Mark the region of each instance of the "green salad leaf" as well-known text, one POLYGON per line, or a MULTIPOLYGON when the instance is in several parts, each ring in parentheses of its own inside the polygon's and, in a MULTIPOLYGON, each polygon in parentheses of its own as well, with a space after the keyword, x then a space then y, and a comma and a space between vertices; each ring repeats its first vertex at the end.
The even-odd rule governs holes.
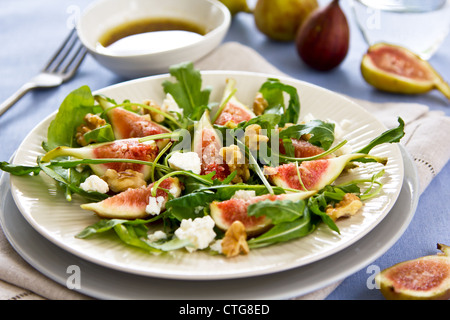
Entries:
POLYGON ((404 129, 405 124, 403 119, 400 116, 398 119, 399 124, 398 127, 393 128, 386 131, 381 134, 369 142, 368 145, 357 151, 354 153, 364 153, 368 154, 375 146, 386 143, 398 143, 405 134, 404 129))
POLYGON ((265 109, 264 114, 277 114, 282 116, 280 119, 279 126, 282 127, 287 123, 297 123, 300 115, 300 100, 296 88, 283 83, 278 79, 270 78, 260 87, 259 91, 268 103, 268 107, 265 109), (285 93, 289 95, 289 99, 288 106, 285 106, 285 100, 284 95, 285 93))
POLYGON ((32 174, 33 175, 38 175, 41 170, 42 169, 38 166, 30 166, 14 165, 4 161, 0 162, 0 170, 7 172, 13 175, 20 176, 32 174))
POLYGON ((311 214, 310 210, 306 206, 301 218, 291 221, 282 222, 274 226, 268 231, 257 237, 248 240, 248 244, 250 248, 257 248, 272 245, 277 243, 289 241, 298 238, 303 237, 313 232, 316 228, 318 224, 319 220, 314 218, 311 214))
POLYGON ((186 62, 175 65, 170 68, 170 74, 176 78, 177 82, 164 81, 162 85, 166 94, 170 93, 181 109, 183 109, 183 116, 189 118, 192 120, 199 120, 203 114, 209 103, 209 99, 211 91, 211 88, 202 89, 202 78, 200 72, 195 69, 192 62, 186 62))
POLYGON ((75 139, 76 129, 83 121, 84 116, 88 113, 96 113, 96 108, 94 105, 95 101, 90 89, 88 86, 83 86, 68 94, 60 106, 54 120, 52 120, 49 126, 47 136, 47 140, 43 145, 44 149, 48 151, 59 146, 66 146, 73 147, 75 144, 74 137, 75 139))
POLYGON ((306 204, 305 201, 301 200, 296 202, 285 200, 277 200, 273 201, 269 200, 264 200, 259 202, 249 205, 247 212, 248 215, 257 217, 264 216, 271 219, 272 223, 276 225, 285 222, 290 222, 300 218, 303 216, 306 204))
POLYGON ((330 122, 325 122, 321 120, 313 120, 303 124, 299 124, 291 126, 281 131, 279 135, 281 139, 288 139, 292 138, 297 139, 301 139, 302 135, 310 134, 311 136, 308 141, 312 144, 320 147, 327 151, 330 148, 334 141, 334 134, 335 124, 330 122))

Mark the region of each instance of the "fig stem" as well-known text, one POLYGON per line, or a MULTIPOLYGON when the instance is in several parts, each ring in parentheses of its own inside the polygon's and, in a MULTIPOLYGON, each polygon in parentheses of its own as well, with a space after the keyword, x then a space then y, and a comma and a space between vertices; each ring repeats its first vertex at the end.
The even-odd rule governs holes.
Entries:
POLYGON ((137 139, 141 143, 153 140, 165 139, 169 139, 173 140, 180 137, 184 134, 183 130, 179 130, 181 131, 175 132, 164 133, 152 135, 137 139))
POLYGON ((68 160, 50 160, 50 167, 56 167, 56 166, 64 168, 72 168, 77 166, 81 164, 101 164, 115 162, 132 163, 152 166, 154 164, 156 168, 167 171, 171 171, 172 169, 160 164, 152 162, 140 160, 133 159, 119 158, 102 158, 100 159, 90 159, 68 160))
POLYGON ((436 87, 440 92, 446 96, 446 98, 450 100, 450 87, 444 80, 440 79, 439 80, 436 84, 436 87))
POLYGON ((151 170, 151 181, 154 182, 155 180, 154 174, 155 172, 156 164, 157 164, 159 160, 166 151, 172 146, 172 142, 169 142, 159 153, 153 162, 151 170))

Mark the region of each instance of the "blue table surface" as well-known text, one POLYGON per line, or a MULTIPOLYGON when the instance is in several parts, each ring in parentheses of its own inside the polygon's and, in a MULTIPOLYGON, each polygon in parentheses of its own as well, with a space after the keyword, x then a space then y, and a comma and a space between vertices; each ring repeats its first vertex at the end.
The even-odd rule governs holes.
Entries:
MULTIPOLYGON (((72 24, 74 18, 92 1, 84 0, 75 1, 63 0, 56 1, 46 0, 35 1, 31 0, 2 0, 0 6, 0 101, 4 100, 39 71, 68 33, 68 26, 72 24)), ((234 17, 231 27, 224 41, 237 41, 253 48, 279 69, 294 78, 309 82, 352 97, 378 102, 402 102, 421 103, 429 106, 431 110, 439 110, 450 116, 450 103, 437 91, 418 96, 408 96, 383 93, 372 88, 363 80, 359 68, 362 56, 368 48, 355 24, 348 1, 340 1, 350 25, 351 32, 349 53, 341 65, 332 71, 325 73, 314 71, 305 66, 298 57, 294 44, 271 41, 256 29, 252 14, 241 13, 234 17)), ((101 66, 91 57, 87 56, 75 78, 57 88, 33 91, 24 96, 17 104, 0 118, 0 161, 7 161, 18 147, 27 134, 42 120, 57 109, 60 103, 69 92, 83 85, 87 85, 96 90, 125 80, 115 75, 101 66)), ((436 253, 436 242, 450 243, 449 197, 450 193, 447 183, 450 179, 450 164, 448 163, 421 195, 416 213, 409 227, 397 242, 383 255, 370 264, 383 269, 401 261, 436 253)), ((358 299, 375 300, 384 299, 380 292, 367 285, 368 278, 372 275, 367 266, 345 279, 327 299, 332 300, 354 300, 358 299)), ((441 74, 445 79, 450 80, 450 37, 447 37, 443 45, 429 61, 441 74)), ((321 0, 320 4, 324 6, 329 0, 321 0)))

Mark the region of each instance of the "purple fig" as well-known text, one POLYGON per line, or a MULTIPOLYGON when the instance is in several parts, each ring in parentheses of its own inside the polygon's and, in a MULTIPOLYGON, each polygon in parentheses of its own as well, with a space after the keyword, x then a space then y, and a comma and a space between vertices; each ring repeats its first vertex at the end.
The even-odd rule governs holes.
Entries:
POLYGON ((343 61, 347 54, 349 46, 349 28, 347 20, 339 5, 339 0, 333 0, 330 4, 323 8, 317 10, 310 15, 298 31, 296 38, 296 45, 297 51, 300 57, 308 66, 321 71, 328 71, 338 66, 343 61))

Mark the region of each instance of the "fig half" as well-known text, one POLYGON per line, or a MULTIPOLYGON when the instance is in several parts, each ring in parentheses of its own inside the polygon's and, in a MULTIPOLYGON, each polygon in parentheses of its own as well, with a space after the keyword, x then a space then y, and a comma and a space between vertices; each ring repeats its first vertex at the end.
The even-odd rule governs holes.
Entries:
POLYGON ((293 162, 281 165, 277 167, 264 166, 264 174, 266 174, 270 182, 279 187, 306 191, 307 190, 319 190, 332 183, 342 172, 350 161, 366 157, 371 158, 385 166, 387 159, 364 154, 352 153, 328 159, 321 159, 309 161, 304 161, 297 167, 296 163, 293 162))
POLYGON ((223 95, 222 100, 220 105, 225 104, 222 110, 219 110, 220 114, 215 116, 214 124, 222 125, 222 126, 226 125, 230 122, 236 125, 243 121, 247 121, 255 117, 255 115, 252 110, 238 99, 234 93, 235 90, 236 80, 232 78, 226 78, 226 86, 223 95))
POLYGON ((450 100, 450 87, 430 64, 411 51, 403 47, 395 45, 383 43, 379 43, 369 47, 367 52, 363 57, 361 64, 361 73, 366 82, 378 89, 389 92, 405 94, 422 94, 430 91, 436 89, 443 93, 450 100))
POLYGON ((435 255, 426 256, 411 260, 399 263, 380 272, 375 278, 376 283, 378 284, 383 295, 389 300, 445 300, 450 299, 450 247, 439 243, 438 247, 443 253, 435 255))
POLYGON ((273 195, 264 195, 253 197, 249 199, 242 199, 234 198, 220 202, 214 201, 210 204, 211 216, 214 220, 217 227, 223 230, 228 230, 235 221, 239 221, 244 225, 247 235, 251 236, 255 236, 262 233, 272 226, 272 221, 268 218, 264 216, 259 217, 249 216, 247 214, 247 210, 250 205, 265 200, 275 201, 278 200, 287 200, 296 202, 307 198, 313 195, 316 192, 296 192, 296 193, 273 195))

